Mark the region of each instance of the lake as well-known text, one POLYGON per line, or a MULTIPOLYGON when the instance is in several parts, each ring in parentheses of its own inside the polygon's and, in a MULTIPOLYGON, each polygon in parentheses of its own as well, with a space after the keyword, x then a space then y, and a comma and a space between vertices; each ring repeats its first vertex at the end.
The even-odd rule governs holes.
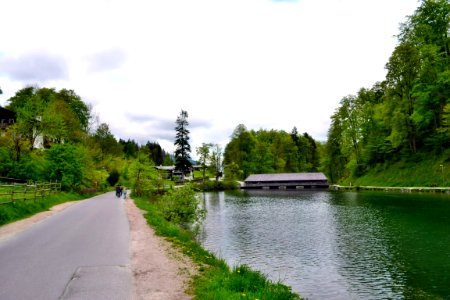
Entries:
POLYGON ((376 192, 275 191, 254 190, 250 191, 203 193, 204 204, 208 212, 199 236, 200 241, 204 247, 227 261, 228 265, 245 264, 262 272, 274 281, 281 281, 305 298, 312 299, 450 299, 450 195, 388 193, 376 192))

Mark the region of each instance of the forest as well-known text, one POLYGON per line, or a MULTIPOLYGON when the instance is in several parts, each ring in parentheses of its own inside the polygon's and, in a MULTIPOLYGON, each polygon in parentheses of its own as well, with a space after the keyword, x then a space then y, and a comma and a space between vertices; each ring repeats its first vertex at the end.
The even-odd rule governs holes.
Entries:
POLYGON ((81 191, 85 188, 95 188, 99 190, 104 190, 118 183, 135 185, 142 190, 148 189, 149 185, 154 184, 158 179, 158 175, 153 167, 156 164, 173 164, 171 157, 157 142, 148 142, 142 146, 133 140, 117 140, 110 131, 108 124, 99 122, 98 116, 94 115, 91 108, 72 90, 63 89, 58 91, 51 88, 43 88, 28 86, 16 92, 14 96, 7 100, 7 104, 5 108, 16 113, 16 122, 0 132, 0 182, 15 179, 38 182, 49 181, 57 181, 61 183, 64 190, 70 190, 81 191))
POLYGON ((290 133, 280 130, 267 130, 261 129, 257 131, 253 130, 248 130, 242 123, 235 128, 230 141, 225 148, 224 157, 225 172, 226 176, 236 179, 243 180, 251 174, 273 173, 314 172, 320 169, 319 149, 320 145, 307 133, 299 134, 295 126, 290 133))
POLYGON ((402 162, 404 166, 413 167, 416 162, 432 159, 431 163, 441 168, 443 173, 449 156, 450 134, 450 66, 449 31, 450 5, 447 0, 424 0, 413 15, 407 17, 405 22, 401 23, 398 36, 398 43, 385 66, 387 73, 384 81, 375 83, 371 88, 361 88, 356 94, 343 97, 339 106, 331 117, 331 123, 321 165, 323 170, 332 182, 337 182, 357 178, 375 170, 384 171, 397 162, 402 162))

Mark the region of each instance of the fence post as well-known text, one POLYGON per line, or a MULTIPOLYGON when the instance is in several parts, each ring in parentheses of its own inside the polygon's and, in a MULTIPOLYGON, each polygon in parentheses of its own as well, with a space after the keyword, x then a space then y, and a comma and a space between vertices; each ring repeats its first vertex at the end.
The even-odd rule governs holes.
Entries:
POLYGON ((11 202, 14 206, 14 194, 15 184, 14 182, 11 186, 11 202))

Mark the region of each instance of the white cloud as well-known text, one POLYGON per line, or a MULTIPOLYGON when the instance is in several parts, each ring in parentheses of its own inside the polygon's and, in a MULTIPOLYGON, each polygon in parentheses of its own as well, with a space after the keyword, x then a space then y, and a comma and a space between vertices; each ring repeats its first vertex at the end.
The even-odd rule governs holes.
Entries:
POLYGON ((68 79, 68 73, 66 61, 62 57, 43 51, 35 51, 37 52, 26 53, 19 56, 3 57, 0 61, 0 74, 2 73, 11 79, 17 81, 28 82, 45 83, 51 80, 59 80, 68 79))

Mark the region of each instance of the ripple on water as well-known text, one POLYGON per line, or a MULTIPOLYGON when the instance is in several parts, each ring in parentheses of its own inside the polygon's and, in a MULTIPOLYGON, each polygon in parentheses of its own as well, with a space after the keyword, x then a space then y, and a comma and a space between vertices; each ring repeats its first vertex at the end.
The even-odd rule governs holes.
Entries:
MULTIPOLYGON (((409 250, 426 237, 419 226, 414 227, 417 218, 412 221, 405 219, 404 206, 393 206, 390 201, 388 206, 359 199, 359 194, 336 194, 316 192, 267 194, 267 192, 257 192, 249 197, 229 196, 220 198, 213 194, 214 199, 205 199, 208 212, 200 238, 205 247, 223 258, 231 265, 246 264, 261 271, 275 281, 281 280, 292 287, 294 291, 309 299, 402 299, 408 290, 428 294, 420 288, 406 286, 412 272, 406 273, 413 263, 426 263, 429 256, 436 256, 436 251, 420 249, 409 250), (402 232, 414 226, 413 234, 401 236, 402 232), (421 258, 424 262, 417 260, 416 256, 421 258), (414 239, 417 234, 421 240, 414 239), (403 242, 411 247, 405 248, 403 242), (404 214, 397 215, 398 210, 404 214), (404 256, 409 253, 410 257, 404 256)), ((441 277, 434 277, 435 290, 444 289, 442 281, 441 277)), ((444 238, 440 235, 434 244, 450 243, 449 233, 444 238)), ((421 281, 427 279, 428 273, 418 275, 421 281)), ((440 222, 448 221, 443 225, 449 228, 448 219, 440 217, 440 222)), ((448 231, 440 230, 441 235, 448 231)), ((440 294, 448 293, 448 289, 440 294)))

